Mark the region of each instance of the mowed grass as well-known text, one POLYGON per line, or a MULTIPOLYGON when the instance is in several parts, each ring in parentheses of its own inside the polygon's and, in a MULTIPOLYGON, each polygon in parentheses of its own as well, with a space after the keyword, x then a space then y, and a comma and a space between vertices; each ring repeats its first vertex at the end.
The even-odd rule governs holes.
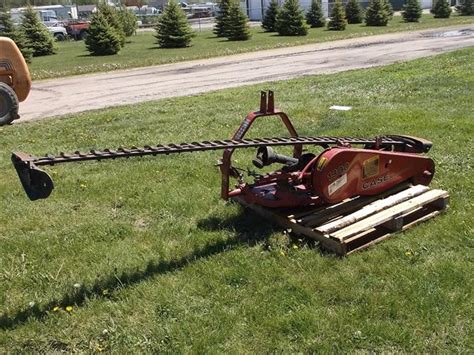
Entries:
MULTIPOLYGON (((473 278, 473 122, 472 91, 474 83, 472 48, 421 60, 379 68, 272 83, 106 110, 27 124, 18 124, 1 128, 0 181, 0 352, 36 352, 75 351, 235 353, 384 351, 389 352, 473 352, 473 278), (370 248, 342 259, 324 252, 306 240, 293 239, 257 216, 219 199, 220 176, 213 164, 221 155, 217 152, 63 165, 47 168, 57 184, 49 200, 29 202, 8 159, 10 151, 22 150, 36 155, 83 149, 191 141, 230 137, 245 113, 258 107, 259 89, 275 89, 278 106, 287 111, 301 135, 371 136, 392 133, 422 136, 435 142, 431 152, 437 171, 432 186, 450 191, 452 205, 447 213, 370 248), (327 108, 333 104, 354 106, 352 111, 334 112, 327 108)), ((277 121, 269 118, 258 123, 251 136, 277 136, 285 134, 277 121)), ((248 165, 253 152, 235 154, 236 165, 248 165)))
POLYGON ((153 32, 140 33, 132 37, 118 55, 98 57, 89 55, 83 41, 75 42, 73 41, 58 43, 59 50, 56 55, 34 58, 30 66, 31 74, 33 79, 43 79, 96 72, 101 72, 119 69, 148 66, 188 60, 207 58, 274 48, 284 47, 380 34, 394 32, 405 31, 473 23, 472 17, 454 15, 449 19, 434 19, 433 15, 425 14, 419 23, 403 23, 401 16, 395 16, 389 23, 387 27, 370 27, 363 25, 349 25, 345 31, 329 31, 325 29, 310 29, 307 37, 284 37, 278 36, 274 33, 266 33, 260 28, 251 28, 252 38, 248 41, 229 41, 225 39, 215 37, 210 29, 199 33, 198 33, 191 47, 180 49, 159 49, 153 32))

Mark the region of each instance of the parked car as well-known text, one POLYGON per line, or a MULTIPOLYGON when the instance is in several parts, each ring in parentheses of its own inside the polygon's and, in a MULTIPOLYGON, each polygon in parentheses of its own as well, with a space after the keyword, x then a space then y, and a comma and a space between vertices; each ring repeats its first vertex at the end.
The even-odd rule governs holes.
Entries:
POLYGON ((54 37, 57 41, 62 41, 66 40, 68 34, 65 28, 65 27, 55 23, 56 24, 44 24, 45 26, 48 30, 54 37))

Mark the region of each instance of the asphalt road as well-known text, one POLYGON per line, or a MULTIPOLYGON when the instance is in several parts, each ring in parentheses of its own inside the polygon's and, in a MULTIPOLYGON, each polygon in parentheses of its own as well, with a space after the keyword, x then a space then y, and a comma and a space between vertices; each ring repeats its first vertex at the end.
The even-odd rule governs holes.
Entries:
POLYGON ((276 49, 238 55, 158 66, 34 82, 30 96, 20 107, 20 122, 108 107, 135 103, 171 97, 184 96, 221 89, 324 73, 332 73, 355 69, 379 66, 438 54, 474 45, 474 24, 441 29, 390 34, 295 47, 276 49))

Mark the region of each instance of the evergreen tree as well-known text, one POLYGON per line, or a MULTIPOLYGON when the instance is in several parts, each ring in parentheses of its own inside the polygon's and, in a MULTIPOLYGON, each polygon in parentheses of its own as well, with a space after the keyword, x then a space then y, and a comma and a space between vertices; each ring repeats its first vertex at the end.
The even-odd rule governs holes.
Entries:
POLYGON ((386 0, 370 0, 369 4, 366 10, 365 21, 367 26, 386 26, 388 22, 389 18, 389 14, 386 9, 386 0))
POLYGON ((303 36, 307 35, 308 31, 308 26, 306 25, 302 9, 300 8, 298 0, 286 0, 282 8, 279 12, 277 16, 276 29, 279 35, 286 36, 303 36))
POLYGON ((155 28, 156 32, 155 36, 160 47, 165 48, 180 48, 189 46, 192 39, 195 35, 191 27, 183 10, 174 0, 170 0, 163 13, 160 17, 155 28))
POLYGON ((474 15, 474 0, 460 0, 460 3, 457 7, 456 5, 456 10, 458 11, 460 15, 465 16, 470 16, 474 15))
POLYGON ((347 23, 347 21, 345 15, 344 8, 340 0, 336 0, 336 1, 333 5, 333 7, 331 13, 330 21, 328 22, 327 26, 329 30, 336 30, 341 31, 345 30, 347 23))
POLYGON ((226 37, 230 40, 236 41, 239 40, 247 40, 251 37, 248 23, 248 19, 246 15, 242 11, 240 7, 240 2, 233 0, 230 5, 229 12, 228 24, 226 32, 226 37))
POLYGON ((106 3, 102 3, 97 6, 97 11, 102 13, 106 21, 111 27, 115 29, 116 34, 119 36, 121 46, 123 47, 125 44, 125 35, 124 28, 121 21, 117 10, 111 6, 106 3))
POLYGON ((54 54, 56 50, 54 38, 43 23, 40 20, 38 16, 31 6, 28 5, 26 10, 22 13, 20 30, 27 40, 27 46, 31 49, 33 56, 42 56, 54 54))
POLYGON ((306 23, 312 28, 320 27, 324 27, 326 23, 326 20, 322 11, 321 6, 319 2, 319 0, 312 0, 311 5, 309 10, 306 14, 306 23))
POLYGON ((392 5, 390 1, 391 0, 382 0, 382 1, 384 4, 384 8, 388 15, 388 19, 390 20, 392 19, 394 14, 394 10, 392 5))
POLYGON ((420 4, 418 0, 407 0, 406 4, 403 7, 402 15, 406 23, 407 22, 418 22, 422 14, 422 9, 420 4))
POLYGON ((267 32, 276 32, 276 21, 279 10, 279 5, 277 0, 271 0, 263 18, 262 23, 262 28, 267 32))
POLYGON ((345 12, 348 24, 358 24, 363 22, 363 11, 361 6, 358 0, 349 0, 345 8, 345 12))
POLYGON ((121 22, 124 33, 126 37, 129 37, 135 34, 137 27, 137 18, 133 12, 125 7, 122 7, 121 11, 118 13, 120 22, 121 22))
POLYGON ((215 18, 215 27, 214 25, 213 33, 218 37, 226 37, 226 33, 227 25, 229 14, 230 0, 221 0, 219 4, 219 11, 216 17, 215 18))
POLYGON ((13 22, 9 13, 3 10, 0 14, 0 36, 8 37, 14 41, 21 52, 26 62, 30 63, 32 56, 32 50, 28 46, 28 41, 22 32, 15 28, 13 22))
POLYGON ((451 14, 452 10, 447 0, 437 0, 434 6, 430 11, 433 15, 434 13, 434 18, 449 18, 451 14))
POLYGON ((121 43, 122 38, 112 26, 108 23, 106 18, 102 12, 98 11, 92 17, 87 36, 85 39, 85 44, 88 51, 93 55, 101 56, 117 54, 120 50, 122 46, 121 43))

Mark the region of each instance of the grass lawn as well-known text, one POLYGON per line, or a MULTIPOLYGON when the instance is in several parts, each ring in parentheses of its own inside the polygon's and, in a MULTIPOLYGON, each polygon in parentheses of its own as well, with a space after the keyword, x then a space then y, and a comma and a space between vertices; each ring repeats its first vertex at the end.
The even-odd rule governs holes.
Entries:
POLYGON ((345 31, 329 31, 325 29, 310 29, 308 36, 302 37, 280 37, 273 33, 264 33, 261 28, 252 28, 252 40, 240 42, 231 42, 225 39, 217 38, 209 30, 199 33, 193 42, 193 47, 181 49, 159 49, 155 43, 154 32, 141 33, 131 38, 131 43, 127 44, 118 55, 113 56, 95 57, 89 55, 82 41, 58 43, 58 55, 34 58, 30 68, 33 80, 72 75, 162 64, 187 60, 207 58, 280 47, 284 47, 372 35, 386 33, 431 28, 451 25, 466 24, 472 24, 474 18, 470 17, 453 15, 450 19, 434 19, 432 15, 424 14, 420 23, 404 23, 401 17, 397 16, 385 27, 368 27, 364 25, 349 25, 345 31))
MULTIPOLYGON (((471 95, 474 84, 473 48, 421 60, 384 67, 221 91, 185 98, 171 99, 1 128, 0 133, 0 202, 0 352, 113 351, 123 353, 132 351, 233 353, 382 351, 389 352, 473 352, 473 283, 473 158, 474 114, 471 95), (279 106, 289 113, 301 135, 371 136, 387 133, 418 135, 432 140, 437 171, 432 186, 449 190, 452 202, 448 213, 343 260, 301 240, 293 240, 263 220, 219 199, 220 175, 213 165, 220 154, 211 152, 175 156, 73 164, 47 168, 57 184, 50 199, 30 202, 23 192, 9 158, 9 151, 18 150, 39 154, 85 149, 188 141, 230 137, 245 113, 258 107, 259 89, 274 88, 279 106), (354 106, 352 111, 334 112, 327 108, 333 104, 354 106)), ((278 136, 284 132, 275 119, 257 125, 253 136, 278 136)), ((254 151, 233 155, 242 165, 248 163, 254 151)))

